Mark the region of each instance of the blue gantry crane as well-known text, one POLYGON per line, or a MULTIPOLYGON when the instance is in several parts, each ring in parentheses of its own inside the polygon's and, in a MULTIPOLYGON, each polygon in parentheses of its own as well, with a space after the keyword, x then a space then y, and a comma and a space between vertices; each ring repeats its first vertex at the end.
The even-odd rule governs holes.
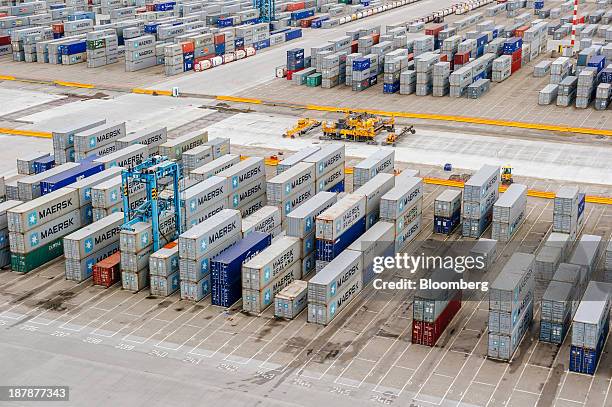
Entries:
POLYGON ((253 7, 260 11, 260 18, 262 22, 270 22, 275 20, 275 0, 253 0, 253 7))
POLYGON ((153 246, 154 252, 160 249, 160 234, 159 220, 160 214, 169 211, 174 211, 176 229, 173 236, 163 236, 169 241, 176 239, 183 229, 180 206, 180 192, 179 183, 182 177, 182 168, 178 163, 171 161, 165 156, 154 156, 131 168, 122 170, 123 203, 124 213, 124 223, 122 227, 125 230, 133 230, 133 225, 138 222, 152 222, 153 246), (146 188, 146 200, 134 209, 130 209, 129 186, 134 183, 144 183, 146 188), (171 198, 159 197, 159 187, 162 180, 164 184, 172 184, 173 193, 171 198))

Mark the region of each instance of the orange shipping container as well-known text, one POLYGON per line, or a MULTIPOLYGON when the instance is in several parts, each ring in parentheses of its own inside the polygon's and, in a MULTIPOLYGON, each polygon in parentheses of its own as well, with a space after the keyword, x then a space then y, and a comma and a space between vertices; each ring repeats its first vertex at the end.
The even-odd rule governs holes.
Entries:
POLYGON ((289 11, 295 11, 300 10, 305 8, 305 4, 303 1, 301 2, 287 4, 287 6, 286 10, 289 11))
POLYGON ((63 23, 55 23, 51 25, 52 31, 54 33, 64 33, 64 27, 63 23))
POLYGON ((182 42, 181 45, 183 54, 184 53, 194 52, 194 43, 192 42, 182 42))

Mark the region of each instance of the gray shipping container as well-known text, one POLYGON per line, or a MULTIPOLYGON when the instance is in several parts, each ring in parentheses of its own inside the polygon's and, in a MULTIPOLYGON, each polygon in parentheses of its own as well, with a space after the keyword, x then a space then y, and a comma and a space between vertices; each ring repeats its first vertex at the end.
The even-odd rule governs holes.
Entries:
POLYGON ((128 133, 125 137, 120 138, 115 141, 116 148, 119 150, 135 144, 140 144, 147 145, 149 150, 149 154, 157 153, 159 146, 167 141, 167 130, 166 126, 161 128, 147 128, 128 133))
POLYGON ((593 274, 602 244, 602 240, 601 236, 591 235, 583 235, 578 242, 569 263, 581 266, 585 268, 589 277, 593 274))
POLYGON ((62 188, 43 196, 17 206, 8 209, 6 215, 7 216, 8 228, 11 232, 17 232, 24 233, 31 230, 80 208, 78 194, 75 189, 62 188))
POLYGON ((534 280, 534 276, 533 267, 535 259, 534 255, 518 252, 513 254, 497 277, 492 283, 489 290, 489 309, 502 311, 512 313, 514 318, 520 314, 525 304, 525 299, 533 298, 534 280))
POLYGON ((8 227, 8 211, 23 204, 23 201, 13 200, 8 200, 0 203, 0 230, 7 229, 8 227))
POLYGON ((299 315, 307 306, 307 282, 302 280, 296 280, 279 292, 275 297, 275 316, 279 318, 293 319, 299 315))
POLYGON ((94 253, 112 243, 119 241, 119 233, 124 220, 123 213, 115 213, 106 217, 64 237, 63 241, 64 251, 64 257, 72 259, 82 259, 94 253))
POLYGON ((512 184, 493 205, 493 222, 513 223, 521 213, 523 213, 525 209, 527 198, 527 188, 525 185, 517 184, 512 184))
POLYGON ((329 192, 320 192, 287 215, 286 219, 287 229, 287 235, 303 238, 313 232, 315 228, 315 221, 317 216, 329 208, 337 202, 337 194, 329 192))
POLYGON ((317 179, 329 171, 345 161, 345 146, 342 144, 323 145, 319 151, 303 159, 303 162, 315 163, 316 167, 316 175, 317 179))
POLYGON ((139 144, 135 144, 123 149, 102 157, 95 159, 94 162, 103 164, 106 169, 114 167, 120 167, 129 168, 141 163, 148 158, 148 147, 145 145, 139 144))
POLYGON ((277 239, 268 247, 247 262, 242 265, 242 286, 247 289, 260 290, 268 285, 288 268, 300 259, 301 248, 300 239, 293 237, 285 236, 277 239))
POLYGON ((192 149, 203 144, 208 141, 208 132, 204 130, 195 131, 177 138, 169 140, 159 146, 159 154, 167 157, 170 159, 180 161, 184 152, 192 149))
POLYGON ((242 231, 244 238, 253 232, 269 233, 281 226, 281 217, 279 208, 275 206, 265 206, 248 217, 243 219, 242 226, 242 231))
POLYGON ((217 174, 220 177, 226 178, 228 194, 235 191, 261 177, 265 177, 265 167, 263 158, 257 157, 250 157, 217 174))
POLYGON ((294 195, 297 190, 301 189, 306 185, 315 182, 315 164, 302 162, 296 164, 282 173, 270 179, 267 183, 266 191, 269 202, 279 203, 293 195, 294 195))
POLYGON ((310 156, 319 151, 322 148, 319 146, 312 145, 299 150, 295 153, 283 160, 278 163, 277 168, 277 175, 280 174, 306 158, 310 156))
POLYGON ((352 194, 348 194, 331 207, 327 209, 322 213, 316 217, 316 238, 331 241, 336 239, 352 226, 360 220, 365 217, 366 213, 365 209, 366 205, 366 200, 364 195, 352 194))
POLYGON ((190 218, 197 214, 206 208, 217 203, 225 200, 227 196, 227 183, 225 178, 213 176, 185 190, 181 195, 181 206, 185 209, 186 217, 190 218))
POLYGON ((456 211, 461 208, 461 203, 462 191, 455 189, 446 189, 435 199, 434 204, 434 216, 439 216, 447 218, 451 218, 456 211))
POLYGON ((180 257, 195 260, 204 256, 208 250, 212 249, 222 242, 224 237, 232 233, 236 230, 241 231, 241 219, 240 212, 236 210, 224 209, 214 216, 186 231, 179 238, 179 253, 180 257))
POLYGON ((568 314, 572 312, 572 305, 576 288, 569 283, 556 281, 551 281, 544 294, 541 301, 541 314, 540 319, 544 321, 549 321, 557 323, 564 323, 568 314))
POLYGON ((388 149, 381 149, 376 152, 353 167, 353 177, 354 189, 363 185, 379 173, 393 173, 394 167, 394 163, 395 151, 388 149))
POLYGON ((464 201, 481 202, 488 194, 492 190, 498 190, 500 178, 500 166, 484 165, 464 184, 464 201))
POLYGON ((73 211, 42 224, 24 234, 15 232, 10 232, 9 236, 11 252, 16 253, 28 253, 45 244, 71 233, 83 225, 81 211, 77 209, 73 211))
POLYGON ((119 251, 119 243, 117 241, 82 259, 66 259, 65 264, 65 279, 80 282, 90 278, 93 274, 93 265, 119 251))
POLYGON ((355 279, 362 280, 363 260, 362 253, 357 251, 347 250, 337 256, 324 268, 309 280, 308 285, 308 303, 329 304, 344 288, 348 284, 355 279))
POLYGON ((37 198, 41 196, 41 190, 40 185, 41 181, 46 179, 54 175, 56 175, 68 170, 78 167, 81 164, 72 162, 59 165, 42 173, 37 174, 24 177, 18 180, 17 183, 20 200, 28 201, 37 198))
POLYGON ((380 209, 380 219, 393 220, 398 219, 406 212, 412 208, 423 195, 423 183, 421 178, 405 178, 401 184, 396 183, 395 187, 381 198, 380 209))
POLYGON ((249 312, 259 313, 263 311, 274 302, 274 299, 277 294, 294 281, 301 278, 301 262, 295 262, 291 267, 287 268, 273 281, 267 286, 260 290, 247 289, 243 289, 243 310, 249 312))
POLYGON ((612 284, 600 282, 591 281, 585 291, 583 298, 578 307, 573 319, 572 340, 571 345, 592 349, 597 349, 597 345, 603 328, 610 316, 610 306, 612 299, 612 284))
POLYGON ((76 151, 83 152, 94 150, 106 145, 113 143, 118 139, 126 136, 126 129, 125 122, 108 122, 100 126, 85 130, 74 135, 74 145, 76 151))
POLYGON ((470 251, 470 255, 473 257, 482 257, 483 262, 484 266, 483 272, 489 270, 490 266, 493 264, 496 259, 497 253, 497 241, 491 239, 479 238, 473 247, 470 251))
POLYGON ((179 271, 179 263, 178 244, 173 243, 173 247, 163 247, 149 257, 149 268, 151 276, 156 276, 167 277, 179 271))
POLYGON ((199 167, 195 169, 190 172, 190 177, 199 180, 205 180, 212 176, 216 175, 236 164, 240 162, 240 155, 227 154, 209 163, 199 167))
POLYGON ((182 156, 184 171, 188 173, 192 170, 210 162, 213 160, 212 148, 207 145, 201 145, 190 150, 185 151, 182 156))
POLYGON ((66 187, 67 188, 77 190, 79 198, 79 206, 84 206, 92 203, 92 188, 97 185, 101 184, 103 182, 121 175, 122 169, 123 168, 117 167, 107 169, 95 174, 82 179, 73 183, 66 187))
POLYGON ((23 156, 17 158, 17 170, 18 174, 22 174, 27 175, 34 174, 34 162, 42 158, 47 157, 51 154, 48 153, 37 152, 33 153, 30 153, 23 156))
POLYGON ((206 142, 205 145, 210 146, 212 154, 213 159, 220 158, 222 156, 230 153, 230 138, 215 138, 206 142))
POLYGON ((344 309, 350 302, 356 298, 363 288, 363 284, 360 278, 356 278, 343 287, 343 289, 338 293, 337 298, 326 304, 314 303, 309 302, 308 307, 308 313, 307 318, 308 322, 323 325, 327 325, 334 319, 336 315, 344 309))
POLYGON ((54 150, 64 150, 74 146, 74 134, 96 127, 100 126, 106 123, 106 119, 102 119, 93 121, 91 119, 87 119, 79 121, 72 118, 68 120, 63 120, 64 124, 54 128, 52 131, 52 137, 54 150))

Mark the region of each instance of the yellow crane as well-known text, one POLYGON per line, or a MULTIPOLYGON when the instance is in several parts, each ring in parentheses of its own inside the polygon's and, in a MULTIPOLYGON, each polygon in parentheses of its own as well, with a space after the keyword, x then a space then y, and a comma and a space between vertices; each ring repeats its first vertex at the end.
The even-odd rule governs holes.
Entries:
POLYGON ((309 131, 321 125, 321 121, 315 119, 307 118, 300 118, 297 123, 293 128, 287 130, 283 135, 283 137, 295 138, 297 136, 301 136, 305 134, 309 131))

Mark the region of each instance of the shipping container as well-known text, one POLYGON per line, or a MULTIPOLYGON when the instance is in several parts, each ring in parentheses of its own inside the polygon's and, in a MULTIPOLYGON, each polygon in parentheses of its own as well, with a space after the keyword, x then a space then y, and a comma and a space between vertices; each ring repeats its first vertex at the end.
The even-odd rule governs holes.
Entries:
POLYGON ((179 290, 180 286, 179 279, 179 275, 178 270, 172 274, 166 277, 167 276, 150 275, 150 294, 156 296, 168 296, 179 290))
POLYGON ((172 160, 181 161, 183 153, 201 145, 208 141, 208 132, 205 130, 199 130, 187 134, 174 139, 169 140, 164 143, 159 145, 158 150, 160 155, 165 156, 172 160))
POLYGON ((225 285, 230 285, 237 281, 241 281, 242 269, 243 264, 251 260, 258 255, 264 250, 269 247, 272 241, 269 234, 257 232, 253 232, 222 253, 214 257, 211 261, 210 265, 213 284, 217 283, 225 285))
POLYGON ((183 166, 185 172, 188 173, 192 170, 201 166, 208 163, 212 162, 213 158, 212 149, 209 145, 201 145, 190 150, 185 151, 182 156, 183 166))
POLYGON ((362 259, 362 279, 363 287, 366 287, 374 278, 376 273, 374 265, 376 258, 394 257, 395 253, 395 245, 393 231, 394 225, 390 223, 381 221, 375 224, 354 242, 348 246, 348 250, 360 252, 362 259))
POLYGON ((136 272, 132 272, 122 271, 121 275, 122 279, 122 285, 123 289, 133 292, 138 292, 145 288, 149 286, 149 274, 147 269, 143 269, 136 272))
MULTIPOLYGON (((264 198, 268 203, 268 200, 265 192, 266 188, 266 182, 265 177, 262 176, 255 179, 251 182, 243 186, 239 189, 233 192, 231 192, 227 198, 227 207, 235 209, 241 208, 241 212, 245 211, 245 207, 259 198, 264 198)), ((260 209, 258 208, 254 210, 260 209)))
POLYGON ((36 173, 34 166, 35 162, 39 160, 50 156, 50 153, 36 152, 34 153, 30 153, 26 155, 17 158, 17 173, 20 174, 28 175, 36 173))
POLYGON ((145 145, 139 144, 135 144, 123 149, 102 157, 96 158, 93 162, 103 164, 105 169, 116 167, 123 167, 128 168, 136 166, 148 158, 148 147, 145 145))
POLYGON ((113 143, 118 139, 126 136, 126 129, 125 122, 107 122, 102 125, 79 132, 74 135, 74 145, 76 151, 85 152, 97 149, 98 148, 113 143))
POLYGON ((159 146, 167 141, 167 128, 165 127, 160 128, 154 127, 149 128, 145 128, 137 131, 129 132, 126 136, 115 140, 115 145, 118 151, 131 145, 138 144, 146 145, 149 151, 149 155, 156 154, 159 146))
POLYGON ((189 281, 196 282, 209 275, 211 271, 210 264, 213 259, 240 241, 241 237, 240 233, 233 232, 214 248, 207 250, 207 253, 198 259, 195 260, 179 257, 179 263, 180 279, 183 281, 189 281))
POLYGON ((331 207, 326 210, 316 217, 316 235, 317 239, 321 239, 333 242, 352 226, 364 219, 365 215, 366 201, 365 196, 354 194, 348 194, 331 207))
POLYGON ((338 293, 333 300, 328 303, 319 303, 311 302, 309 297, 307 321, 314 324, 327 325, 344 309, 354 300, 364 287, 360 278, 353 279, 347 284, 338 293))
POLYGON ((315 178, 315 164, 302 162, 296 164, 282 173, 270 179, 267 183, 266 191, 269 202, 274 203, 279 203, 286 200, 290 197, 295 195, 296 191, 301 189, 305 186, 314 182, 315 178))
POLYGON ((256 290, 243 288, 243 310, 247 312, 260 313, 273 303, 275 296, 283 289, 296 280, 301 279, 301 263, 296 261, 293 265, 286 269, 265 287, 260 290, 256 290))
POLYGON ((199 302, 211 293, 211 287, 210 274, 209 274, 197 282, 184 281, 180 281, 180 298, 184 300, 189 300, 199 302))
POLYGON ((584 295, 573 318, 572 341, 572 345, 574 346, 592 349, 596 349, 601 336, 605 331, 610 319, 610 309, 612 298, 612 284, 600 282, 590 281, 585 291, 584 295))
POLYGON ((535 260, 534 269, 537 279, 547 281, 551 280, 554 274, 562 260, 563 251, 560 247, 548 246, 543 246, 538 253, 535 260))
POLYGON ((65 276, 67 280, 81 282, 92 277, 95 264, 116 253, 119 251, 119 243, 116 241, 100 249, 87 257, 80 259, 66 259, 65 264, 65 276))
POLYGON ((275 317, 289 319, 293 319, 299 315, 307 306, 307 290, 308 282, 301 280, 296 280, 279 292, 275 297, 275 317))
POLYGON ((532 323, 533 313, 533 301, 530 301, 524 308, 523 312, 519 317, 512 333, 509 335, 492 332, 488 332, 488 350, 487 354, 489 358, 510 362, 513 356, 532 323))
POLYGON ((500 176, 500 167, 491 165, 484 165, 465 183, 464 188, 463 197, 464 201, 481 202, 488 194, 492 190, 498 191, 500 176))
MULTIPOLYGON (((448 325, 459 311, 461 307, 461 293, 459 290, 454 296, 445 302, 444 307, 428 304, 427 307, 432 307, 433 309, 440 308, 439 315, 432 321, 413 318, 412 325, 412 343, 434 347, 438 340, 448 325)), ((414 303, 415 305, 420 302, 426 304, 422 301, 415 298, 414 303)))
POLYGON ((198 180, 205 180, 213 176, 218 174, 236 164, 240 162, 240 155, 227 154, 195 169, 190 172, 190 178, 198 180))
POLYGON ((66 186, 69 186, 75 182, 98 173, 104 170, 103 165, 90 162, 83 162, 77 167, 68 170, 45 179, 41 180, 40 185, 41 195, 45 195, 66 186))
POLYGON ((527 186, 515 183, 509 186, 508 188, 494 204, 493 207, 493 221, 496 222, 513 223, 514 221, 525 209, 527 197, 527 186))
POLYGON ((204 144, 211 147, 211 151, 213 160, 215 160, 221 157, 230 153, 230 138, 215 138, 208 141, 204 144))
POLYGON ((319 151, 322 147, 313 145, 301 149, 285 159, 279 162, 277 166, 277 174, 280 174, 306 158, 310 156, 319 151))
POLYGON ((228 193, 236 191, 259 178, 265 177, 265 166, 263 158, 257 157, 250 157, 242 161, 217 174, 218 176, 226 179, 227 186, 226 186, 228 193))
POLYGON ((80 210, 77 209, 64 215, 49 221, 34 228, 25 233, 11 232, 9 236, 11 253, 28 253, 59 238, 64 237, 82 226, 82 218, 80 210))
POLYGON ((347 250, 341 253, 334 259, 322 270, 310 279, 308 283, 308 299, 309 303, 329 304, 343 289, 345 285, 349 284, 354 279, 363 280, 361 275, 363 268, 363 257, 361 252, 347 250))
POLYGON ((248 217, 243 219, 242 226, 242 230, 243 238, 254 232, 260 232, 270 234, 276 229, 281 226, 281 216, 279 208, 274 206, 265 206, 258 210, 248 217))
POLYGON ((423 186, 422 179, 414 177, 415 178, 405 178, 401 184, 396 183, 395 187, 381 198, 380 209, 380 218, 386 220, 393 220, 398 219, 415 205, 418 201, 422 199, 423 193, 423 186))
POLYGON ((103 286, 107 288, 113 285, 121 280, 120 263, 120 253, 118 252, 100 261, 93 266, 93 284, 103 286))
POLYGON ((354 192, 354 194, 363 194, 366 198, 366 229, 368 229, 378 221, 380 216, 380 206, 381 198, 395 186, 395 177, 393 174, 381 173, 373 177, 354 192))
POLYGON ((176 241, 169 243, 149 256, 149 270, 151 276, 156 276, 167 277, 179 271, 179 263, 178 244, 176 241))
POLYGON ((106 246, 119 241, 119 237, 121 226, 124 221, 123 213, 114 213, 103 219, 85 227, 64 237, 63 243, 64 245, 64 257, 68 259, 82 259, 100 250, 106 246))
POLYGON ((345 146, 342 144, 323 145, 319 151, 303 159, 302 162, 314 163, 316 167, 316 177, 317 179, 325 174, 345 161, 345 146))
POLYGON ((521 253, 516 252, 510 258, 498 276, 492 283, 489 290, 489 310, 510 313, 513 326, 529 301, 533 299, 534 281, 534 268, 535 256, 531 254, 521 253))
POLYGON ((62 189, 30 201, 18 206, 14 206, 6 212, 9 231, 24 233, 41 225, 47 223, 79 208, 79 199, 77 191, 69 189, 62 189))
POLYGON ((115 167, 104 170, 70 184, 68 188, 77 190, 79 198, 79 206, 84 206, 92 203, 92 188, 97 185, 121 175, 122 168, 115 167))
POLYGON ((179 253, 181 258, 186 258, 196 260, 202 257, 208 250, 212 249, 222 242, 225 237, 236 232, 241 230, 241 219, 240 212, 236 210, 224 209, 214 216, 186 231, 179 238, 179 253))
POLYGON ((226 178, 213 176, 186 189, 181 195, 181 205, 184 209, 186 219, 194 217, 205 209, 217 203, 225 200, 228 194, 226 178))
POLYGON ((47 171, 37 174, 28 176, 18 179, 17 183, 18 189, 19 199, 26 201, 32 200, 41 197, 41 181, 55 175, 79 166, 81 164, 72 162, 59 165, 47 171))
POLYGON ((65 150, 74 146, 74 134, 85 131, 102 125, 106 123, 106 119, 103 119, 92 121, 92 119, 74 120, 72 119, 67 121, 70 123, 64 123, 58 127, 55 127, 52 131, 52 137, 54 150, 65 150))
POLYGON ((267 248, 259 254, 244 264, 242 268, 242 283, 244 288, 248 289, 259 290, 268 285, 286 270, 300 259, 301 247, 301 243, 299 239, 294 237, 284 236, 276 240, 267 248))
POLYGON ((603 245, 601 236, 593 235, 582 235, 576 246, 573 254, 569 262, 569 263, 581 266, 585 268, 587 273, 588 279, 594 273, 600 251, 603 245))
POLYGON ((315 229, 316 221, 316 217, 323 213, 337 202, 337 194, 329 192, 320 192, 287 215, 286 219, 287 227, 287 233, 289 236, 293 236, 301 238, 311 234, 315 229))
POLYGON ((551 281, 542 297, 541 304, 540 329, 540 341, 560 344, 562 343, 569 328, 572 316, 573 303, 575 292, 575 288, 570 284, 565 282, 551 281))
POLYGON ((377 151, 353 167, 353 181, 354 189, 356 189, 363 185, 379 173, 393 173, 394 169, 394 162, 395 154, 394 150, 382 149, 377 151))
POLYGON ((16 272, 27 273, 60 256, 63 254, 63 248, 62 239, 60 238, 49 243, 41 245, 36 249, 26 254, 11 253, 11 269, 16 272))

